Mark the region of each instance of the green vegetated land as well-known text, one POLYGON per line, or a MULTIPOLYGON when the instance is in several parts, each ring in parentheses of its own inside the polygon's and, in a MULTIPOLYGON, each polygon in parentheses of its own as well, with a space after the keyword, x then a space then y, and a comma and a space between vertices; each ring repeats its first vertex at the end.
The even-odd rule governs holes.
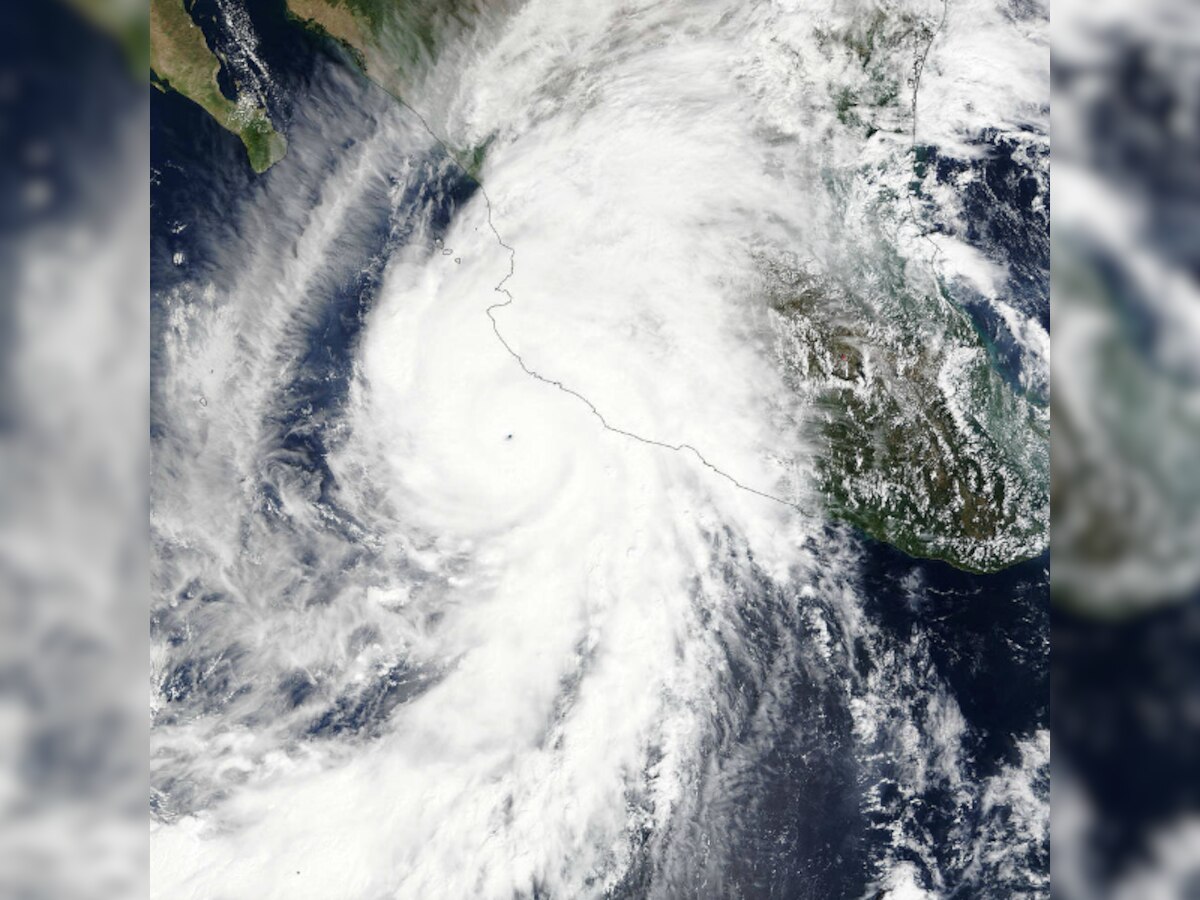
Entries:
POLYGON ((923 261, 906 258, 895 242, 904 222, 921 215, 925 179, 921 148, 909 145, 913 130, 914 59, 922 58, 935 36, 938 10, 932 6, 921 16, 898 4, 885 2, 831 29, 815 29, 816 50, 837 78, 825 85, 832 129, 853 141, 881 139, 892 149, 877 152, 872 163, 824 170, 821 187, 839 210, 834 227, 847 229, 834 243, 848 249, 836 259, 762 259, 764 279, 778 355, 788 382, 811 412, 810 431, 818 447, 817 473, 829 512, 914 556, 940 559, 970 571, 991 572, 1042 553, 1046 546, 1049 505, 1049 412, 1044 402, 1026 395, 1001 375, 983 337, 923 261))
MULTIPOLYGON (((476 27, 484 13, 504 6, 502 0, 286 0, 289 14, 309 29, 339 43, 366 76, 396 98, 406 100, 412 95, 421 77, 436 64, 443 48, 456 36, 476 27)), ((480 176, 489 140, 475 146, 446 148, 473 179, 480 176)))
MULTIPOLYGON (((287 0, 288 13, 304 26, 339 43, 367 76, 396 97, 404 97, 416 78, 436 61, 439 49, 449 37, 470 27, 479 13, 489 4, 482 0, 287 0)), ((160 88, 173 90, 201 105, 220 125, 241 138, 255 172, 263 172, 286 153, 286 138, 276 130, 266 110, 244 92, 232 101, 221 92, 216 78, 221 64, 207 44, 200 28, 195 24, 184 0, 150 0, 150 65, 153 81, 160 88)), ((473 176, 480 171, 484 146, 457 151, 473 176)), ((103 5, 102 0, 75 0, 84 6, 103 5)))
POLYGON ((246 149, 252 168, 260 174, 281 159, 286 152, 287 144, 284 135, 276 131, 265 109, 250 95, 241 91, 235 101, 222 94, 216 78, 222 64, 209 47, 200 28, 195 23, 183 0, 150 0, 150 65, 153 82, 162 89, 174 90, 201 106, 223 127, 240 138, 246 149))
POLYGON ((868 139, 880 130, 898 132, 903 124, 896 114, 909 108, 911 97, 908 80, 912 73, 897 65, 897 61, 915 58, 933 37, 933 24, 908 11, 876 8, 859 19, 854 19, 842 29, 813 29, 820 55, 828 61, 838 54, 847 54, 851 64, 844 71, 847 83, 829 83, 838 122, 868 139))
POLYGON ((823 278, 778 263, 772 267, 769 294, 780 356, 790 385, 810 401, 821 452, 818 464, 821 487, 833 514, 913 555, 940 559, 973 571, 993 571, 1042 552, 1047 524, 1049 420, 1047 410, 1018 393, 998 374, 978 333, 947 299, 915 290, 906 278, 904 261, 883 251, 860 270, 823 278))
POLYGON ((288 11, 295 17, 342 43, 370 77, 391 93, 401 95, 421 70, 436 61, 440 49, 450 37, 470 27, 487 4, 479 0, 337 0, 287 0, 288 11))

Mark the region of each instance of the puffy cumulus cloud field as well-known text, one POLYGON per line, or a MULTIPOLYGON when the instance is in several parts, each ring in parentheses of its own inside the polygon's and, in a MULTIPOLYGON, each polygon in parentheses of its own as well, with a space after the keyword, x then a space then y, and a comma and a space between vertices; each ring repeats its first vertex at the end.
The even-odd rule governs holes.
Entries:
POLYGON ((1048 895, 1048 737, 1043 706, 1047 324, 1041 265, 1000 229, 973 232, 968 184, 1027 185, 1015 228, 1035 228, 1045 195, 1048 86, 1045 8, 986 3, 522 3, 469 14, 399 100, 361 76, 334 44, 233 0, 216 4, 212 41, 234 41, 264 105, 286 123, 288 155, 264 175, 251 176, 238 146, 177 95, 156 95, 152 176, 151 499, 152 587, 151 888, 160 897, 660 897, 1048 895), (878 430, 831 458, 831 408, 843 395, 901 430, 890 445, 878 430), (916 543, 951 534, 929 552, 962 565, 918 561, 860 535, 847 521, 916 543), (1008 707, 989 684, 1009 671, 1020 701, 1008 707), (943 504, 920 467, 962 486, 943 504), (869 453, 901 459, 911 471, 862 462, 869 453), (903 435, 937 435, 927 455, 903 435), (1015 169, 1001 178, 989 166, 999 152, 1015 169), (993 519, 972 511, 999 495, 993 519))

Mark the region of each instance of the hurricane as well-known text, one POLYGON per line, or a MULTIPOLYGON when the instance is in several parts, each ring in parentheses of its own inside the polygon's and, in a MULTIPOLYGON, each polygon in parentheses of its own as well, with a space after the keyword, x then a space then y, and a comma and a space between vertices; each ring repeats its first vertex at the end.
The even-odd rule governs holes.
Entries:
POLYGON ((286 152, 263 173, 252 172, 241 144, 177 92, 152 97, 151 512, 151 883, 154 896, 210 898, 1048 897, 1049 737, 1045 697, 1048 576, 1048 56, 1044 5, 983 2, 549 2, 436 4, 432 42, 408 54, 403 19, 379 27, 366 54, 272 5, 222 0, 193 12, 237 89, 286 133, 286 152))

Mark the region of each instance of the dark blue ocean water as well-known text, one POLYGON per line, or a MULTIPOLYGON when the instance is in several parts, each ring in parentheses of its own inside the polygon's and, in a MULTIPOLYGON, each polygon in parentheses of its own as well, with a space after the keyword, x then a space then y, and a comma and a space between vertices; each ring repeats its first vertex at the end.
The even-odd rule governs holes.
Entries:
MULTIPOLYGON (((1049 843, 1013 851, 1014 878, 999 877, 995 871, 965 872, 964 846, 979 829, 1009 813, 1004 809, 961 811, 950 792, 936 785, 915 797, 905 794, 906 753, 884 746, 874 759, 864 759, 845 694, 914 643, 927 649, 896 686, 896 716, 918 715, 937 684, 946 686, 967 722, 965 777, 977 786, 1006 767, 1020 767, 1017 740, 1048 727, 1049 612, 1047 558, 1034 559, 993 575, 974 575, 937 561, 916 560, 887 545, 859 537, 862 566, 852 584, 863 598, 865 619, 880 630, 876 639, 854 643, 849 665, 830 664, 813 652, 781 680, 769 677, 773 662, 792 639, 815 644, 817 639, 799 611, 809 602, 830 611, 826 600, 799 601, 788 591, 763 585, 761 593, 730 585, 740 598, 738 640, 748 638, 752 652, 729 656, 733 675, 723 694, 737 698, 727 722, 719 729, 713 756, 726 761, 714 798, 682 832, 666 863, 647 855, 617 896, 645 897, 652 886, 678 897, 806 898, 867 897, 881 859, 911 863, 930 887, 941 876, 946 896, 1004 899, 1031 890, 1030 879, 1049 872, 1049 843), (901 832, 932 848, 933 867, 921 853, 894 847, 893 829, 899 822, 901 832), (867 802, 874 789, 881 803, 867 802), (715 871, 706 859, 719 858, 715 871)), ((1034 787, 1048 797, 1046 774, 1034 787)))
MULTIPOLYGON (((177 93, 153 91, 151 140, 152 184, 151 239, 151 277, 156 297, 151 328, 158 339, 163 325, 161 299, 177 285, 211 285, 235 293, 238 272, 229 262, 238 257, 237 246, 263 240, 285 245, 303 226, 303 212, 319 203, 323 181, 343 155, 373 134, 380 92, 362 78, 347 74, 349 61, 340 47, 305 30, 286 17, 282 2, 246 4, 261 42, 257 51, 269 70, 272 88, 265 99, 279 131, 320 135, 317 153, 299 161, 290 154, 261 176, 253 173, 240 140, 217 125, 203 110, 177 93), (238 212, 270 197, 276 180, 285 179, 289 205, 298 211, 294 221, 275 223, 279 230, 269 236, 244 231, 238 212), (294 101, 320 92, 326 100, 319 110, 294 101), (187 264, 175 265, 175 254, 182 253, 187 264)), ((306 307, 313 317, 296 379, 284 391, 275 410, 282 451, 293 464, 319 473, 324 500, 329 487, 323 430, 346 396, 357 338, 376 295, 388 256, 410 240, 418 219, 440 238, 457 208, 469 200, 478 185, 453 167, 429 182, 406 186, 397 198, 397 182, 383 173, 372 182, 356 205, 352 220, 322 264, 306 307)), ((195 11, 212 46, 227 45, 214 2, 200 0, 195 11)), ((443 161, 436 153, 428 161, 432 169, 443 161)), ((254 302, 254 298, 234 298, 234 302, 254 302)), ((155 339, 152 358, 162 343, 155 339)))
MULTIPOLYGON (((353 72, 342 50, 287 20, 281 2, 249 5, 261 43, 257 51, 272 79, 267 101, 277 127, 294 137, 293 151, 266 173, 253 173, 240 140, 217 125, 202 109, 176 93, 153 92, 151 110, 152 437, 163 437, 157 388, 170 304, 204 303, 204 289, 215 286, 225 304, 255 304, 262 300, 239 284, 243 263, 261 247, 285 256, 294 250, 339 163, 375 134, 384 100, 383 93, 353 72), (271 211, 265 220, 252 214, 258 207, 271 211)), ((356 192, 355 207, 307 278, 302 296, 289 298, 304 323, 303 339, 290 360, 295 375, 274 394, 263 424, 269 442, 263 447, 256 490, 263 515, 285 530, 277 479, 305 484, 324 520, 352 548, 358 523, 336 503, 334 477, 327 460, 350 384, 357 341, 378 293, 388 257, 412 241, 419 225, 423 243, 442 237, 458 207, 469 201, 478 185, 422 140, 412 151, 396 147, 396 166, 417 157, 429 177, 412 182, 378 171, 356 192)), ((183 643, 189 607, 226 599, 217 586, 189 582, 153 619, 155 637, 180 650, 164 680, 162 722, 174 721, 177 710, 214 710, 235 690, 245 651, 236 643, 208 656, 195 657, 183 643)), ((332 737, 377 733, 397 704, 428 683, 426 674, 399 666, 313 715, 307 737, 332 737)), ((341 571, 308 553, 296 560, 307 578, 335 593, 341 571)), ((285 677, 277 689, 292 708, 304 702, 313 688, 308 676, 298 671, 285 677)), ((211 46, 222 47, 229 42, 214 4, 200 4, 197 13, 211 46)), ((339 565, 352 568, 371 554, 365 547, 351 550, 339 565)))

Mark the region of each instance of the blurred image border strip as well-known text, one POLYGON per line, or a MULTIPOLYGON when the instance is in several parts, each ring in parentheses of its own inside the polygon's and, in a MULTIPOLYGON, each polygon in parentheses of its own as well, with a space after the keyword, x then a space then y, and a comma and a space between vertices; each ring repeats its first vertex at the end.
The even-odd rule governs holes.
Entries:
POLYGON ((0 717, 3 788, 0 792, 0 894, 11 897, 120 898, 146 895, 148 531, 149 263, 148 103, 144 76, 145 14, 138 4, 48 1, 7 6, 0 40, 0 338, 3 348, 0 412, 0 717))
POLYGON ((1200 882, 1200 612, 1200 340, 1200 76, 1200 9, 1181 0, 1156 0, 1143 4, 1057 0, 1053 6, 1052 189, 1052 416, 1052 729, 1054 738, 1052 804, 1053 879, 1056 898, 1190 897, 1200 882))

